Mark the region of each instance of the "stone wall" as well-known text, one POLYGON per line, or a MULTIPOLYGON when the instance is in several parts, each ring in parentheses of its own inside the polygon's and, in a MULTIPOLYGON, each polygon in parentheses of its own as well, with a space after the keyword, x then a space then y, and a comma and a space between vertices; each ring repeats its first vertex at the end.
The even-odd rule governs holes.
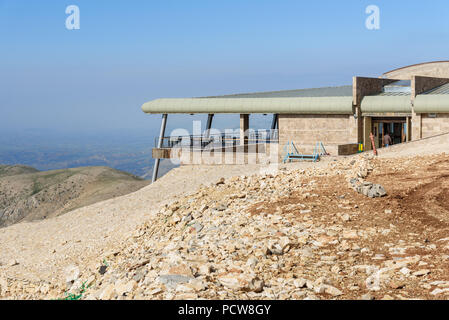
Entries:
POLYGON ((363 116, 363 140, 364 150, 372 150, 372 144, 370 136, 372 129, 372 118, 370 117, 365 116, 364 118, 363 116))
POLYGON ((428 115, 430 114, 421 114, 421 130, 422 138, 425 138, 449 132, 449 114, 436 114, 436 118, 428 115))
POLYGON ((449 83, 449 79, 445 78, 424 77, 420 76, 414 76, 412 77, 411 86, 411 97, 413 102, 416 97, 416 96, 443 85, 449 83))
POLYGON ((322 141, 327 151, 332 155, 338 155, 338 145, 353 143, 358 143, 357 138, 358 134, 357 119, 352 115, 309 115, 287 114, 279 114, 279 139, 280 157, 285 156, 284 147, 288 141, 293 141, 301 153, 312 154, 316 143, 322 141))
POLYGON ((397 80, 391 79, 374 78, 360 77, 353 77, 353 104, 359 106, 362 100, 365 96, 381 93, 384 86, 397 80))

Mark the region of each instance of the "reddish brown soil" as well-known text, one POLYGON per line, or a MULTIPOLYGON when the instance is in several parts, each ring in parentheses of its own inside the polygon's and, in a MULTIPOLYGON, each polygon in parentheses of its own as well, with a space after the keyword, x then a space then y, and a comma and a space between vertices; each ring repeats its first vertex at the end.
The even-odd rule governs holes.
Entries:
MULTIPOLYGON (((335 225, 340 225, 353 230, 364 230, 371 228, 392 230, 388 235, 378 234, 372 237, 347 240, 352 244, 356 244, 361 248, 368 248, 375 254, 384 254, 387 261, 402 255, 391 255, 386 244, 391 244, 395 247, 411 246, 402 257, 420 255, 422 261, 429 264, 424 266, 412 265, 408 267, 412 272, 423 269, 431 269, 431 274, 418 278, 406 279, 403 289, 384 288, 380 291, 370 293, 377 298, 382 298, 386 293, 396 298, 395 293, 405 298, 414 297, 428 299, 444 298, 444 296, 433 296, 429 294, 435 287, 426 290, 422 286, 423 278, 427 284, 436 280, 449 280, 449 260, 443 255, 449 255, 449 241, 437 241, 449 237, 449 156, 442 155, 438 156, 416 158, 405 165, 398 159, 392 160, 378 159, 374 160, 375 170, 366 180, 383 185, 389 194, 384 198, 370 199, 349 189, 343 176, 315 177, 316 186, 312 192, 320 196, 304 198, 302 194, 294 194, 290 197, 271 203, 255 203, 250 210, 251 214, 273 213, 278 209, 290 217, 292 223, 302 223, 310 217, 314 226, 329 227, 335 225), (286 210, 285 205, 301 203, 312 209, 311 213, 304 215, 299 214, 298 209, 286 210), (348 213, 351 217, 351 221, 343 222, 338 213, 348 213), (436 250, 430 250, 426 247, 432 244, 436 246, 436 250), (392 210, 391 214, 385 213, 385 210, 392 210)), ((367 291, 363 283, 366 278, 365 274, 358 276, 344 274, 349 271, 343 267, 343 288, 357 283, 362 290, 344 290, 344 299, 357 298, 367 291)), ((356 265, 381 265, 383 261, 372 260, 370 256, 360 254, 354 257, 340 256, 336 263, 342 262, 345 266, 356 265)), ((322 248, 326 255, 336 254, 338 250, 335 244, 322 248)))

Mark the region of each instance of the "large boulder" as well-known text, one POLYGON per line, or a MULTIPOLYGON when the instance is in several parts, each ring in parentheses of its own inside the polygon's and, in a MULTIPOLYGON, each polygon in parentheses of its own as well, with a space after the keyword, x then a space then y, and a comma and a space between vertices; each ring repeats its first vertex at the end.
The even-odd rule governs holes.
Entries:
POLYGON ((387 193, 383 186, 379 184, 373 184, 368 193, 368 197, 373 198, 377 197, 381 197, 386 196, 387 193))
POLYGON ((371 198, 382 197, 387 195, 387 193, 385 189, 382 185, 364 181, 364 182, 361 183, 355 178, 350 180, 350 183, 355 191, 364 195, 371 198))

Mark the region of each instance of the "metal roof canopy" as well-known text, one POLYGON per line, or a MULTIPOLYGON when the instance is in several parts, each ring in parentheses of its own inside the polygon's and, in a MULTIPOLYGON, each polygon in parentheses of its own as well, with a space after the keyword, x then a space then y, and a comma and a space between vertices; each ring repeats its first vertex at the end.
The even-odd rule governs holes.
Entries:
POLYGON ((148 102, 143 105, 142 109, 145 113, 156 114, 173 114, 177 113, 184 114, 192 114, 201 113, 214 114, 218 113, 237 114, 264 114, 268 113, 285 114, 353 114, 352 96, 339 96, 335 97, 294 97, 272 98, 189 98, 167 99, 159 99, 148 102))
POLYGON ((314 88, 300 89, 290 90, 274 91, 264 92, 244 93, 225 95, 217 96, 213 96, 199 97, 202 98, 282 98, 305 97, 338 97, 346 96, 348 97, 353 95, 353 89, 352 85, 344 85, 346 86, 328 87, 314 88))
POLYGON ((411 113, 411 102, 410 95, 405 96, 367 96, 363 98, 361 105, 361 109, 362 113, 411 113))
POLYGON ((428 94, 426 95, 418 95, 415 100, 414 105, 414 109, 416 113, 449 113, 449 95, 445 94, 428 94))
POLYGON ((433 89, 423 94, 436 95, 440 95, 449 94, 449 83, 448 83, 433 89))

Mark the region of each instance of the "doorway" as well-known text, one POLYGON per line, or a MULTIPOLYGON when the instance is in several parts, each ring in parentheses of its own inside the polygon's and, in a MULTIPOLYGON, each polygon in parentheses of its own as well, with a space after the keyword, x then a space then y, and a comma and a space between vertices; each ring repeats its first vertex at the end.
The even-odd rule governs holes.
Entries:
POLYGON ((383 141, 384 135, 388 132, 392 140, 393 144, 398 144, 402 143, 407 142, 407 117, 372 117, 372 131, 374 136, 376 148, 380 148, 384 147, 383 141))

